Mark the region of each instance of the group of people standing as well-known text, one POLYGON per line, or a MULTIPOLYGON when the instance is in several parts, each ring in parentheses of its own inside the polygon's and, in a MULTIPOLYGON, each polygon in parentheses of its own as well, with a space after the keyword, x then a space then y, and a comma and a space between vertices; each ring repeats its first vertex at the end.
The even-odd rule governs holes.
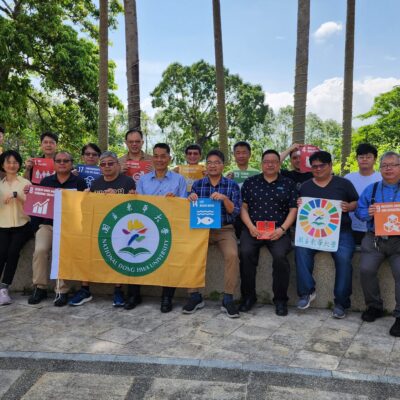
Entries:
MULTIPOLYGON (((335 264, 334 305, 332 314, 334 318, 345 318, 352 292, 352 258, 356 244, 361 244, 360 275, 367 308, 362 314, 362 320, 370 322, 384 315, 377 274, 379 267, 385 259, 389 260, 395 282, 396 305, 393 314, 396 319, 389 333, 400 337, 400 236, 375 236, 374 217, 375 203, 400 202, 400 156, 395 152, 386 152, 379 160, 380 173, 373 170, 378 156, 375 146, 360 143, 356 151, 359 170, 344 177, 335 176, 332 171, 332 157, 327 151, 316 151, 309 159, 311 172, 301 173, 300 168, 300 144, 295 144, 281 154, 272 149, 264 151, 261 157, 259 170, 250 167, 251 148, 247 142, 237 142, 232 150, 238 170, 225 172, 225 156, 220 150, 212 150, 205 156, 205 166, 200 167, 204 176, 188 185, 178 166, 170 170, 171 157, 169 144, 159 143, 154 146, 152 156, 143 152, 143 133, 136 129, 126 132, 125 141, 128 151, 122 158, 109 151, 101 152, 96 144, 90 143, 84 146, 81 153, 83 164, 100 166, 101 174, 89 187, 75 169, 72 155, 64 151, 57 151, 58 136, 48 132, 41 135, 42 157, 54 159, 54 174, 42 179, 41 186, 109 194, 138 194, 187 198, 192 201, 202 198, 210 198, 221 202, 221 228, 210 230, 209 243, 217 245, 223 254, 224 266, 224 292, 221 308, 229 317, 236 318, 243 312, 249 312, 257 301, 256 286, 256 274, 261 246, 266 246, 272 257, 272 283, 276 315, 284 317, 288 314, 288 292, 290 269, 288 255, 292 248, 292 237, 298 209, 304 197, 320 198, 340 201, 342 214, 337 252, 331 252, 335 264), (137 182, 125 175, 130 161, 149 161, 149 169, 137 182), (271 221, 275 224, 266 237, 257 224, 261 221, 271 221), (241 303, 237 304, 233 298, 240 281, 241 303), (283 170, 280 165, 289 156, 292 170, 283 170), (237 178, 237 171, 244 173, 244 181, 237 178)), ((18 175, 23 165, 21 156, 13 150, 7 150, 0 155, 0 168, 4 174, 0 182, 0 277, 0 304, 9 304, 11 300, 8 291, 16 269, 20 251, 26 242, 35 234, 35 247, 32 264, 34 290, 28 300, 28 304, 37 304, 46 298, 49 281, 49 258, 52 242, 52 220, 27 217, 23 211, 23 204, 32 179, 32 160, 26 160, 24 178, 18 175)), ((298 309, 307 309, 316 296, 313 274, 315 250, 306 247, 294 246, 297 275, 298 309)), ((93 299, 88 282, 82 282, 81 288, 70 299, 68 282, 57 280, 54 306, 79 306, 93 299)), ((142 302, 140 285, 128 285, 126 298, 121 285, 116 284, 114 292, 113 305, 131 310, 142 302)), ((199 288, 188 288, 189 297, 181 312, 191 314, 205 305, 199 288)), ((189 165, 200 165, 203 150, 197 145, 190 145, 185 149, 186 160, 189 165)), ((161 301, 161 312, 171 312, 175 288, 163 287, 161 301)))

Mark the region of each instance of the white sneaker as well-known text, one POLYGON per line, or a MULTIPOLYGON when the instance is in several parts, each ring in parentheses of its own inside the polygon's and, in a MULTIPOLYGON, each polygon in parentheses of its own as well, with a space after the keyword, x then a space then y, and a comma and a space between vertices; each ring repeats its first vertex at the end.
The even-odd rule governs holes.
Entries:
POLYGON ((3 288, 1 289, 0 290, 0 305, 7 305, 12 303, 12 301, 9 295, 8 290, 7 288, 3 288))

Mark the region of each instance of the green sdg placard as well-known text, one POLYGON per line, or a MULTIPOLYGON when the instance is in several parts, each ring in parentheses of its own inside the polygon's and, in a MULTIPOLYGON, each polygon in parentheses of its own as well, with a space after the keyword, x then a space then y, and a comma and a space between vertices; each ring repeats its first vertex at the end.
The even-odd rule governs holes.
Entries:
POLYGON ((105 217, 100 225, 98 236, 98 242, 100 253, 107 264, 116 271, 124 275, 131 276, 143 276, 151 273, 160 267, 168 256, 171 247, 172 239, 171 227, 165 214, 157 207, 150 203, 137 200, 133 200, 122 203, 111 210, 105 217))

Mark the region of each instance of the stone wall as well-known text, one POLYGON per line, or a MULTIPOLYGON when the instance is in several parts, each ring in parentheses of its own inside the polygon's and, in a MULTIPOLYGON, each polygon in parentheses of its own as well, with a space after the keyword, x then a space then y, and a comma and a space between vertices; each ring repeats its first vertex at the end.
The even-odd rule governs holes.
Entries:
MULTIPOLYGON (((329 253, 317 253, 315 260, 315 266, 314 275, 316 282, 317 299, 313 302, 313 307, 324 308, 329 307, 333 302, 334 268, 333 260, 329 253)), ((223 261, 220 251, 214 246, 210 246, 208 256, 206 279, 206 286, 203 291, 206 296, 216 299, 223 290, 223 261)), ((257 277, 257 290, 259 302, 271 303, 272 298, 272 277, 271 258, 269 253, 264 247, 261 251, 257 277)), ((11 289, 17 291, 30 290, 32 279, 32 256, 34 243, 32 239, 22 251, 16 275, 11 289)), ((385 308, 391 312, 394 307, 394 282, 389 265, 386 261, 381 267, 379 273, 380 285, 385 308)), ((356 252, 353 259, 353 285, 352 306, 353 310, 361 310, 365 308, 359 277, 359 263, 360 253, 356 252)), ((292 252, 290 256, 291 267, 292 265, 289 292, 289 304, 294 305, 297 299, 296 288, 296 271, 292 252)), ((112 293, 113 285, 105 284, 94 284, 90 286, 93 293, 112 293)), ((161 288, 155 287, 143 287, 143 294, 157 296, 161 295, 161 288)), ((183 289, 179 289, 176 295, 180 297, 185 297, 187 292, 183 289)), ((72 288, 79 288, 79 283, 72 283, 72 288)))

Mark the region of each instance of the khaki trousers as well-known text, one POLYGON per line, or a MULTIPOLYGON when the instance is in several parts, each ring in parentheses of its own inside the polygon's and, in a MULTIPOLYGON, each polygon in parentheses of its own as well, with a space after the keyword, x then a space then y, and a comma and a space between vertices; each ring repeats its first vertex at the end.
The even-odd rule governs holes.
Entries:
MULTIPOLYGON (((216 244, 222 253, 224 260, 224 294, 234 294, 238 285, 239 275, 239 261, 237 239, 233 225, 224 225, 221 229, 210 229, 209 245, 216 244)), ((188 289, 189 293, 197 292, 199 289, 188 289)))
MULTIPOLYGON (((47 289, 49 282, 49 258, 52 247, 53 226, 49 225, 45 225, 41 224, 35 236, 35 250, 34 250, 32 267, 33 271, 33 284, 41 289, 47 289)), ((57 280, 55 291, 58 293, 68 293, 69 289, 64 280, 57 280)))

